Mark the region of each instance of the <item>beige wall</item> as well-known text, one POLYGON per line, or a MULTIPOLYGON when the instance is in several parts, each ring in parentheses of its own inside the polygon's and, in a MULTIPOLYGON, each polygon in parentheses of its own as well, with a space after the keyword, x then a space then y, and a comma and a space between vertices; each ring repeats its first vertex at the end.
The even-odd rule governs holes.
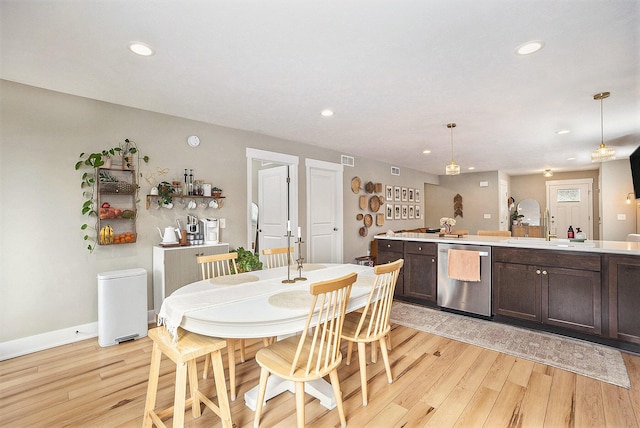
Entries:
MULTIPOLYGON (((226 228, 221 233, 221 239, 233 247, 246 246, 247 202, 246 147, 254 148, 299 156, 299 218, 302 227, 306 219, 305 158, 340 163, 340 153, 300 143, 68 95, 0 80, 0 187, 2 194, 0 217, 2 240, 0 244, 0 333, 0 343, 21 338, 97 321, 97 273, 139 267, 149 271, 148 290, 150 308, 152 304, 152 246, 160 242, 156 228, 175 224, 175 218, 185 218, 186 210, 145 209, 144 198, 152 186, 163 180, 182 179, 183 168, 194 168, 195 179, 203 179, 224 190, 225 204, 218 212, 197 210, 196 214, 226 219, 226 228), (126 138, 136 141, 141 151, 151 157, 151 163, 141 166, 140 194, 142 198, 137 224, 138 242, 132 245, 98 247, 92 255, 87 252, 80 226, 87 219, 81 215, 80 173, 73 168, 80 152, 92 152, 115 146, 126 138), (198 148, 189 148, 185 137, 196 134, 202 141, 198 148)), ((358 236, 357 197, 350 190, 351 177, 358 175, 361 179, 422 188, 425 182, 434 182, 438 177, 402 168, 400 177, 390 176, 390 164, 356 157, 354 168, 344 167, 344 261, 351 262, 355 256, 366 255, 372 234, 392 228, 414 227, 421 220, 389 222, 382 227, 373 227, 366 239, 358 236)))
POLYGON ((456 217, 456 224, 453 229, 468 229, 472 235, 479 229, 499 229, 500 221, 498 216, 499 196, 499 175, 497 171, 492 172, 468 173, 455 176, 440 176, 439 185, 425 185, 425 227, 440 228, 439 219, 443 217, 454 217, 453 199, 456 194, 461 194, 463 202, 463 218, 456 217), (488 186, 481 187, 480 182, 488 182, 488 186), (491 218, 485 219, 484 214, 489 214, 491 218))
POLYGON ((603 163, 601 168, 602 184, 602 188, 607 190, 602 195, 602 236, 607 240, 625 240, 628 233, 637 233, 636 225, 637 221, 637 201, 626 205, 626 196, 634 191, 633 186, 630 165, 628 158, 614 161, 603 163), (625 216, 624 220, 618 217, 625 216))

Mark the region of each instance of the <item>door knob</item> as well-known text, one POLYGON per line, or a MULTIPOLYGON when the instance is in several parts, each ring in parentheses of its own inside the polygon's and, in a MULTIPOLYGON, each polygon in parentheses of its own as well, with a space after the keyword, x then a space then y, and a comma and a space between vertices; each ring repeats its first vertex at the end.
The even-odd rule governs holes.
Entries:
POLYGON ((334 231, 338 231, 338 228, 336 227, 333 228, 334 231))

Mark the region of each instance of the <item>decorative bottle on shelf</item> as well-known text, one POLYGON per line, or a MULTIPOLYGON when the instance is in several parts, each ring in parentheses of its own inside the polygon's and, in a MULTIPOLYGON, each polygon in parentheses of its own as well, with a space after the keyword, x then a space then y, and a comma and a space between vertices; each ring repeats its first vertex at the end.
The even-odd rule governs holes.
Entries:
POLYGON ((570 225, 568 229, 567 236, 570 239, 574 238, 574 230, 571 225, 570 225))
POLYGON ((185 195, 185 197, 188 193, 188 181, 187 169, 184 169, 184 181, 182 189, 182 195, 185 195))

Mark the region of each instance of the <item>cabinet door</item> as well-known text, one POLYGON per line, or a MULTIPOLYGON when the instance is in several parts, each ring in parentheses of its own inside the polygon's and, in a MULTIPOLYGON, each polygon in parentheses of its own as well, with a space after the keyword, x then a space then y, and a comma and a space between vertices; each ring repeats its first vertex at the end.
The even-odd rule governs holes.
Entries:
POLYGON ((620 340, 640 344, 640 257, 611 256, 608 263, 609 309, 609 337, 620 340))
POLYGON ((542 268, 542 323, 566 328, 576 331, 599 335, 602 331, 601 300, 601 286, 600 273, 591 271, 560 268, 542 268))
POLYGON ((493 267, 493 298, 494 314, 538 322, 541 322, 540 300, 541 302, 541 271, 534 266, 530 265, 496 262, 493 267))
POLYGON ((190 283, 198 281, 202 278, 199 267, 196 260, 196 256, 205 255, 220 254, 228 251, 228 246, 212 246, 198 247, 198 246, 183 248, 176 250, 165 251, 165 260, 165 298, 170 295, 179 288, 190 283))
POLYGON ((437 265, 436 255, 427 255, 405 254, 404 271, 404 296, 406 297, 429 301, 436 303, 437 265))
POLYGON ((405 242, 404 249, 404 297, 435 303, 437 298, 437 261, 436 257, 437 251, 437 245, 432 243, 418 242, 405 242))
MULTIPOLYGON (((395 261, 403 257, 403 241, 389 240, 379 240, 378 247, 377 264, 384 264, 395 261)), ((404 293, 404 283, 403 279, 404 271, 404 266, 399 273, 395 289, 395 296, 402 296, 404 293)))

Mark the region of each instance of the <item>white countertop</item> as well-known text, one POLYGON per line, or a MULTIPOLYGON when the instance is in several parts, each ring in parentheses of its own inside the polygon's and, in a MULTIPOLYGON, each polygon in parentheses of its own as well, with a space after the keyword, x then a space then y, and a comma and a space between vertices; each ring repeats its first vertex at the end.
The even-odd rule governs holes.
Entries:
POLYGON ((627 255, 636 255, 640 256, 640 242, 614 241, 605 241, 587 240, 584 242, 572 242, 566 239, 554 239, 547 241, 542 238, 522 238, 491 236, 465 235, 461 238, 451 238, 439 237, 438 234, 430 233, 417 233, 405 232, 392 235, 376 235, 374 239, 382 239, 425 242, 480 245, 488 245, 496 247, 526 248, 535 249, 544 249, 566 251, 575 251, 595 253, 603 253, 627 255))

